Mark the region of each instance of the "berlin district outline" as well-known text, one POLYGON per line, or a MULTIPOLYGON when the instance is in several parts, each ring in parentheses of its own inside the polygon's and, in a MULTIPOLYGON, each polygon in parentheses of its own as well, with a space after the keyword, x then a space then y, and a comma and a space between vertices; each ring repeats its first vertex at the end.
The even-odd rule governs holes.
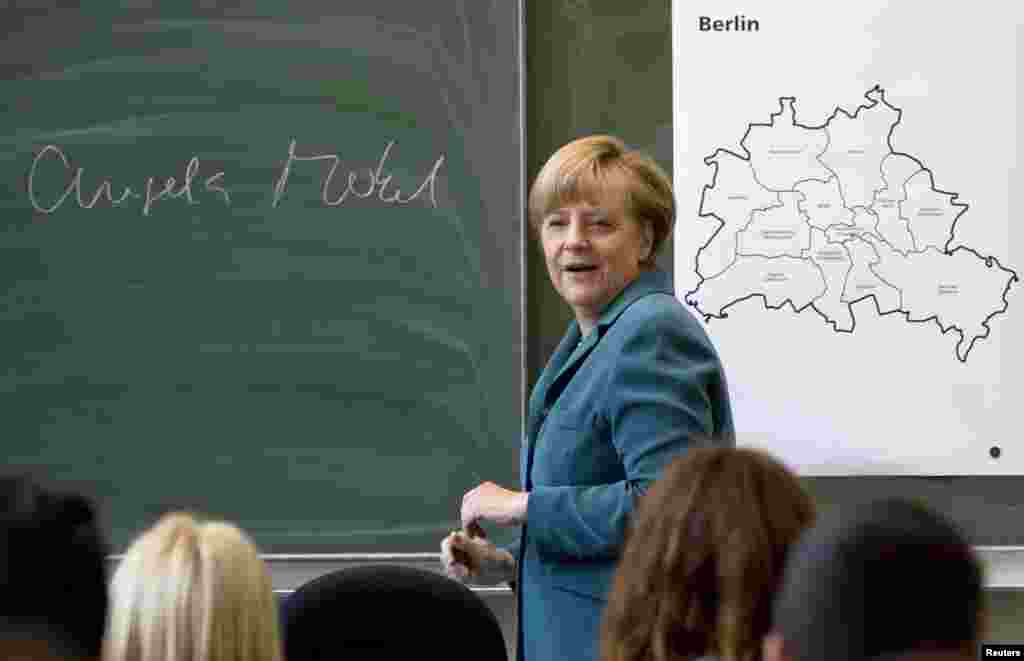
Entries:
POLYGON ((761 299, 766 309, 813 310, 838 333, 852 333, 856 327, 853 305, 871 299, 879 315, 902 314, 909 323, 934 322, 942 332, 959 334, 954 356, 965 364, 976 341, 990 336, 989 320, 1008 309, 1007 292, 1020 279, 1015 271, 972 248, 956 244, 956 226, 969 208, 956 194, 936 188, 932 172, 919 159, 894 149, 891 136, 902 117, 902 110, 886 102, 883 88, 876 86, 865 93, 866 102, 851 114, 838 107, 820 127, 797 122, 794 97, 779 97, 779 109, 766 124, 750 123, 740 144, 746 155, 719 148, 703 162, 714 169, 713 181, 702 189, 699 217, 717 221, 719 227, 695 255, 698 285, 683 298, 707 321, 728 318, 727 309, 750 299, 761 299))

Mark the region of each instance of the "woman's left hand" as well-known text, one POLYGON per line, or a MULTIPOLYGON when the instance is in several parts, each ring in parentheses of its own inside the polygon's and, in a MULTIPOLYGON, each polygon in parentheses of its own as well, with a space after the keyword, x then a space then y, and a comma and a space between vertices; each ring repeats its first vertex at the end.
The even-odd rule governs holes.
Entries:
POLYGON ((501 526, 510 526, 519 525, 526 521, 527 511, 528 493, 506 489, 492 482, 483 482, 463 496, 461 511, 461 522, 464 530, 472 530, 481 521, 490 521, 501 526))

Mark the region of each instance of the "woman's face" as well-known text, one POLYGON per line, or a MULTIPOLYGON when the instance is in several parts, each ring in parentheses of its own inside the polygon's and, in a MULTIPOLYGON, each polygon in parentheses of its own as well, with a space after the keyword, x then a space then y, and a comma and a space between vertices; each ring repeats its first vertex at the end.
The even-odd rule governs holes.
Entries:
POLYGON ((640 262, 649 256, 652 242, 652 233, 649 223, 641 224, 626 211, 622 201, 598 206, 583 202, 555 209, 542 219, 540 234, 549 275, 555 289, 573 309, 584 335, 592 329, 604 309, 641 271, 640 262))

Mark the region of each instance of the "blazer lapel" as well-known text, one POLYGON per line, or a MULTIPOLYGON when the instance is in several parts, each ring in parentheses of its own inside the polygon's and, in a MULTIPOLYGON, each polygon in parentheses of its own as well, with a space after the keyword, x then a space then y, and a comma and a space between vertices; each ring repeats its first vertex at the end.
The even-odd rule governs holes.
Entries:
POLYGON ((524 489, 529 489, 534 447, 545 416, 580 364, 595 347, 606 330, 631 303, 648 294, 658 292, 672 293, 671 277, 661 271, 642 272, 605 310, 597 325, 576 350, 581 337, 578 322, 573 321, 543 371, 533 392, 528 406, 527 437, 520 456, 521 480, 524 489))
MULTIPOLYGON (((583 361, 599 340, 599 329, 595 329, 585 337, 578 347, 573 346, 570 350, 569 354, 545 391, 545 406, 551 406, 554 401, 564 388, 565 382, 571 378, 579 364, 583 361)), ((579 343, 579 333, 576 332, 576 342, 579 343)))
POLYGON ((534 440, 540 420, 548 403, 548 394, 554 381, 571 355, 580 337, 579 328, 577 322, 573 321, 547 364, 539 379, 529 406, 529 410, 527 430, 530 441, 534 440))
POLYGON ((557 370, 554 376, 544 383, 543 397, 541 401, 545 407, 550 406, 564 388, 565 383, 575 372, 578 365, 596 345, 607 329, 631 304, 640 298, 652 293, 660 292, 673 294, 670 277, 663 272, 654 270, 642 273, 609 304, 593 329, 574 353, 575 344, 579 339, 579 326, 575 321, 549 364, 557 370))
POLYGON ((546 402, 548 392, 561 366, 571 354, 580 337, 577 323, 573 321, 545 367, 534 389, 529 402, 527 416, 526 437, 520 453, 520 483, 523 490, 529 490, 532 486, 530 475, 535 444, 547 410, 546 402))

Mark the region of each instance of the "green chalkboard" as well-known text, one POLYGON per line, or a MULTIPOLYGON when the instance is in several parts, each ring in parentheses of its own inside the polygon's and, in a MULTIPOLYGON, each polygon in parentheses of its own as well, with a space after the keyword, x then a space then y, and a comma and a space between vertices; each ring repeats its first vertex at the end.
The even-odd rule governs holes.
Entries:
POLYGON ((0 13, 0 403, 3 418, 0 457, 6 466, 77 484, 101 500, 116 549, 167 508, 188 507, 237 521, 269 552, 434 551, 442 533, 456 524, 460 495, 481 478, 515 485, 522 421, 523 179, 521 90, 521 4, 515 1, 364 2, 95 2, 83 10, 36 2, 5 4, 0 13))

